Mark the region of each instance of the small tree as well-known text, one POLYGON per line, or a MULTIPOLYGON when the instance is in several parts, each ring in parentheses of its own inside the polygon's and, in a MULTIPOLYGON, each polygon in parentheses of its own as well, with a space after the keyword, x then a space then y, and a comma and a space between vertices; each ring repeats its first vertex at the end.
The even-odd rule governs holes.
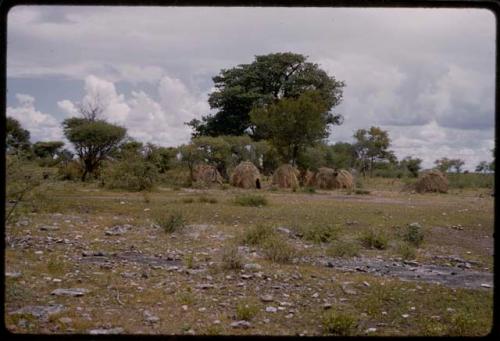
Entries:
POLYGON ((418 158, 412 158, 411 156, 407 156, 407 157, 400 161, 400 168, 401 168, 408 171, 413 177, 418 177, 418 172, 420 171, 421 167, 422 159, 418 158))
POLYGON ((390 146, 390 139, 387 132, 377 127, 372 126, 369 130, 364 129, 360 129, 355 132, 354 137, 356 139, 355 148, 359 163, 359 167, 365 177, 367 169, 372 177, 373 171, 375 161, 381 161, 386 160, 392 163, 395 161, 395 156, 392 151, 388 151, 388 147, 390 146))
POLYGON ((85 181, 88 174, 92 174, 98 168, 100 164, 119 143, 124 139, 126 132, 126 128, 111 124, 103 120, 91 120, 84 118, 70 118, 63 121, 63 130, 66 137, 74 146, 82 164, 84 171, 80 180, 85 181))
POLYGON ((196 164, 202 160, 202 155, 195 145, 191 144, 183 144, 178 149, 181 157, 180 161, 188 167, 191 181, 194 181, 194 168, 196 164))
POLYGON ((462 167, 465 163, 463 160, 459 159, 449 159, 445 157, 442 158, 434 161, 437 168, 442 172, 448 172, 452 169, 456 169, 455 170, 456 173, 460 173, 462 168, 462 167))
POLYGON ((476 167, 475 171, 481 173, 487 173, 490 169, 490 165, 485 161, 481 161, 476 167))
POLYGON ((6 117, 6 150, 8 154, 16 154, 20 152, 25 152, 29 151, 30 147, 30 132, 22 127, 19 121, 11 117, 6 117))
POLYGON ((60 141, 40 141, 33 144, 33 151, 35 155, 41 158, 53 158, 61 152, 61 148, 64 146, 64 142, 60 141))
POLYGON ((291 162, 292 165, 296 165, 297 158, 299 154, 305 147, 314 145, 330 135, 328 130, 329 124, 335 124, 337 117, 328 112, 328 105, 317 91, 308 91, 296 99, 284 98, 272 105, 262 106, 254 108, 250 113, 251 120, 264 135, 269 136, 269 142, 274 146, 284 162, 291 162))

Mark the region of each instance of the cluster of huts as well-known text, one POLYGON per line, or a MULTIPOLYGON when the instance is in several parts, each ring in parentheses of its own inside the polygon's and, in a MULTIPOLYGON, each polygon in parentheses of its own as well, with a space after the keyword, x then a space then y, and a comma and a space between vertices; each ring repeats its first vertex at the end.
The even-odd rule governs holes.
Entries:
MULTIPOLYGON (((322 189, 341 189, 354 190, 354 179, 352 174, 348 170, 323 167, 314 172, 308 170, 304 173, 300 173, 298 169, 289 164, 284 164, 276 169, 272 176, 272 185, 282 188, 297 188, 300 186, 312 187, 322 189)), ((260 189, 263 184, 261 175, 257 167, 252 163, 248 161, 243 161, 233 171, 230 177, 230 184, 236 187, 247 189, 255 188, 260 189)), ((446 193, 448 189, 448 182, 445 175, 436 170, 422 174, 411 188, 417 192, 437 192, 446 193)), ((223 184, 223 178, 214 166, 204 164, 200 164, 195 169, 194 176, 194 180, 206 184, 223 184)))

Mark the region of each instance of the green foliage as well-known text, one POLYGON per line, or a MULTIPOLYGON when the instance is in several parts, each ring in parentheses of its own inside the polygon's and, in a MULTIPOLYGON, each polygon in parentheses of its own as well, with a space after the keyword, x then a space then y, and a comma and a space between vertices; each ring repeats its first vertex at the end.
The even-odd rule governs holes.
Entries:
POLYGON ((418 158, 412 158, 411 156, 407 156, 402 160, 400 161, 400 165, 399 165, 401 169, 406 170, 414 177, 418 177, 418 172, 420 171, 421 167, 422 159, 418 158))
POLYGON ((257 313, 259 309, 258 308, 257 306, 249 302, 239 302, 236 308, 236 316, 237 320, 243 320, 248 321, 252 319, 257 313))
POLYGON ((360 237, 360 240, 365 247, 369 248, 373 248, 383 250, 387 248, 388 244, 388 237, 386 233, 380 229, 370 228, 363 232, 360 237))
POLYGON ((222 262, 222 268, 229 270, 238 270, 242 268, 243 264, 243 259, 240 253, 239 253, 237 245, 230 243, 232 244, 225 245, 222 249, 222 254, 221 258, 222 262))
POLYGON ((151 190, 153 187, 157 178, 157 169, 152 163, 145 161, 142 157, 131 154, 128 158, 125 158, 115 162, 108 162, 104 168, 101 180, 105 187, 112 189, 122 189, 130 191, 136 191, 151 190))
POLYGON ((33 152, 37 157, 42 158, 52 158, 59 153, 61 149, 64 145, 64 142, 60 141, 40 141, 33 144, 32 149, 33 147, 33 152))
POLYGON ((30 147, 30 132, 22 127, 19 121, 11 117, 7 117, 5 130, 6 136, 6 152, 9 154, 17 154, 23 151, 28 151, 30 147))
POLYGON ((354 145, 344 142, 338 142, 333 145, 328 146, 325 157, 326 166, 332 168, 350 169, 356 167, 356 151, 354 145))
POLYGON ((153 219, 154 223, 158 225, 167 233, 171 233, 180 231, 186 226, 186 222, 181 212, 175 212, 170 214, 163 212, 158 212, 153 213, 153 219))
POLYGON ((349 336, 353 334, 358 322, 355 316, 349 313, 342 312, 337 310, 331 310, 324 314, 322 321, 323 327, 325 333, 330 334, 341 336, 349 336))
POLYGON ((214 204, 218 202, 218 200, 216 198, 204 196, 202 196, 198 198, 198 201, 201 203, 207 203, 214 204))
POLYGON ((325 224, 311 223, 313 224, 302 225, 299 229, 299 231, 302 235, 304 239, 311 241, 315 243, 323 243, 330 242, 337 239, 340 231, 339 227, 333 224, 325 224))
MULTIPOLYGON (((209 95, 209 104, 212 109, 218 109, 217 114, 205 116, 201 120, 193 120, 187 124, 193 128, 193 136, 243 135, 249 128, 254 138, 266 137, 251 125, 249 113, 256 104, 261 105, 269 104, 284 98, 297 98, 307 90, 317 90, 326 104, 326 112, 341 102, 343 82, 337 81, 322 70, 317 65, 306 61, 306 56, 287 52, 256 56, 255 61, 250 64, 242 64, 230 69, 224 69, 212 79, 216 90, 209 95)), ((332 123, 339 123, 341 117, 332 115, 332 123)))
POLYGON ((270 105, 255 107, 250 113, 251 120, 259 130, 269 138, 269 142, 274 146, 284 162, 292 161, 292 165, 296 162, 299 152, 303 151, 305 147, 311 146, 325 138, 329 135, 328 125, 332 123, 333 118, 328 111, 328 105, 322 98, 320 93, 316 91, 309 91, 300 95, 297 99, 293 98, 285 98, 270 105))
POLYGON ((459 159, 448 159, 447 157, 443 157, 443 158, 436 160, 435 159, 434 165, 435 163, 437 169, 444 173, 448 172, 453 169, 455 170, 455 173, 460 173, 462 167, 465 163, 463 160, 459 159))
POLYGON ((277 234, 274 234, 269 236, 263 240, 262 245, 263 251, 265 258, 278 263, 286 263, 290 262, 296 251, 292 245, 277 234))
POLYGON ((70 118, 63 121, 63 130, 66 137, 75 147, 77 154, 80 158, 84 167, 84 171, 82 175, 82 181, 85 181, 87 174, 91 174, 97 169, 104 158, 109 155, 112 150, 124 139, 126 132, 125 128, 111 124, 103 120, 90 120, 83 118, 70 118))
POLYGON ((326 155, 329 148, 324 144, 318 144, 318 145, 311 147, 306 148, 302 151, 298 153, 297 160, 297 165, 299 169, 307 170, 308 169, 312 171, 317 171, 321 167, 325 166, 326 162, 326 155))
POLYGON ((405 260, 414 260, 416 257, 416 250, 413 244, 412 244, 408 242, 401 242, 396 245, 396 252, 405 260))
POLYGON ((257 207, 264 206, 268 205, 268 201, 266 197, 259 195, 245 194, 247 195, 241 195, 237 196, 234 200, 235 204, 242 206, 246 206, 257 207))
POLYGON ((333 257, 345 258, 354 257, 359 255, 360 246, 357 242, 353 241, 343 240, 334 241, 326 251, 326 255, 333 257))
POLYGON ((387 132, 377 127, 372 126, 369 130, 363 129, 357 130, 354 135, 356 142, 354 146, 358 161, 358 167, 365 175, 368 170, 371 176, 373 175, 374 163, 377 161, 382 161, 386 160, 390 162, 395 162, 395 157, 393 152, 388 150, 391 142, 387 132))
POLYGON ((244 244, 254 246, 262 244, 265 240, 277 234, 272 227, 260 224, 249 227, 244 233, 242 237, 242 241, 244 244))
POLYGON ((419 224, 413 223, 408 225, 407 226, 406 231, 404 235, 404 240, 416 247, 420 246, 424 239, 424 232, 422 228, 419 224))
POLYGON ((82 179, 81 178, 83 173, 83 169, 81 165, 78 161, 74 160, 73 161, 65 162, 61 162, 58 167, 58 172, 57 172, 59 179, 64 180, 73 180, 73 181, 82 179))
POLYGON ((447 176, 450 188, 457 188, 461 189, 468 188, 494 188, 494 173, 488 174, 466 173, 455 174, 457 173, 449 173, 447 176))

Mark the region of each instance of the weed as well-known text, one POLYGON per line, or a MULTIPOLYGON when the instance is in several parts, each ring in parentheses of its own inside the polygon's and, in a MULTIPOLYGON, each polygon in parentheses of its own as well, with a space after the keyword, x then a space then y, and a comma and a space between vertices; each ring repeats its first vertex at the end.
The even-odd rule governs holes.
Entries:
POLYGON ((181 212, 175 212, 171 214, 161 213, 155 213, 154 218, 154 222, 158 225, 167 233, 172 233, 180 230, 185 227, 186 223, 183 216, 181 212))
POLYGON ((347 336, 352 335, 357 325, 357 320, 354 315, 347 313, 339 312, 341 311, 332 310, 325 314, 322 321, 324 332, 328 334, 332 334, 342 336, 347 336))
POLYGON ((360 240, 365 247, 370 248, 374 248, 382 250, 386 249, 388 245, 388 236, 384 232, 379 229, 370 228, 366 231, 360 236, 360 240))
POLYGON ((193 269, 194 267, 194 256, 192 254, 188 254, 185 258, 184 260, 185 266, 189 269, 193 269))
POLYGON ((235 204, 242 206, 248 206, 255 207, 266 206, 268 203, 267 199, 264 196, 260 195, 239 195, 241 196, 237 196, 234 200, 235 204))
POLYGON ((327 255, 331 256, 332 257, 354 257, 359 255, 359 251, 360 247, 359 244, 354 241, 335 241, 326 251, 327 255))
POLYGON ((181 304, 186 305, 190 305, 194 303, 195 299, 190 287, 188 287, 187 286, 186 291, 182 292, 177 295, 177 298, 181 304))
POLYGON ((268 238, 264 241, 262 245, 264 254, 266 258, 274 262, 281 263, 286 263, 290 262, 296 251, 289 243, 278 235, 275 235, 268 238))
POLYGON ((419 247, 423 241, 424 237, 424 233, 421 226, 417 223, 412 223, 407 226, 407 230, 404 236, 404 240, 416 247, 419 247))
POLYGON ((333 224, 316 224, 312 225, 303 226, 300 229, 304 239, 311 241, 315 243, 329 242, 337 239, 339 232, 339 228, 333 224))
POLYGON ((248 302, 241 302, 237 305, 236 310, 236 318, 239 320, 243 320, 248 321, 252 319, 257 313, 259 308, 255 305, 248 302))
POLYGON ((414 247, 410 244, 406 242, 398 243, 398 244, 396 248, 396 252, 405 260, 414 260, 416 257, 416 251, 414 247))
POLYGON ((243 261, 242 257, 238 251, 238 249, 237 245, 231 244, 230 244, 223 247, 222 252, 222 266, 224 269, 233 270, 241 269, 243 261))
POLYGON ((253 226, 246 230, 242 237, 242 243, 247 245, 251 245, 253 246, 261 244, 270 237, 275 235, 276 233, 271 227, 265 225, 260 224, 253 226))
POLYGON ((216 198, 213 198, 205 196, 202 196, 198 198, 198 201, 201 203, 209 203, 213 204, 218 202, 216 198))

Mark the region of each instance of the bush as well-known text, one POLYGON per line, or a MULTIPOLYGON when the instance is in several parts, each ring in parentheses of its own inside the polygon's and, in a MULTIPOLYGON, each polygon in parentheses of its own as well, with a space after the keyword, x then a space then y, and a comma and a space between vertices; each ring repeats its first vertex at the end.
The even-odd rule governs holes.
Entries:
POLYGON ((468 188, 494 188, 494 174, 489 174, 467 173, 468 174, 460 173, 459 174, 453 173, 448 173, 447 176, 449 184, 449 188, 457 188, 461 189, 468 188))
POLYGON ((417 223, 412 223, 407 226, 407 230, 404 236, 404 240, 416 247, 420 246, 424 239, 424 233, 421 226, 417 223))
POLYGON ((245 302, 241 302, 237 305, 236 310, 236 318, 239 320, 243 320, 248 321, 250 320, 256 315, 258 311, 258 307, 257 306, 250 303, 245 302))
POLYGON ((339 228, 332 224, 309 224, 311 225, 304 226, 299 229, 304 239, 311 241, 315 243, 329 242, 337 239, 339 232, 339 228))
POLYGON ((262 244, 265 240, 277 234, 272 227, 260 224, 257 225, 253 226, 246 230, 242 237, 242 243, 244 244, 253 246, 262 244))
POLYGON ((65 162, 60 163, 58 168, 58 172, 57 172, 59 179, 64 180, 81 180, 81 178, 83 174, 83 169, 78 161, 74 160, 73 161, 65 162))
POLYGON ((386 234, 382 231, 379 229, 375 229, 371 228, 363 233, 360 238, 361 241, 364 246, 368 248, 374 248, 382 250, 387 248, 388 244, 388 238, 386 234))
POLYGON ((152 189, 157 178, 157 170, 154 164, 146 161, 139 157, 130 157, 123 160, 108 164, 104 169, 102 176, 102 182, 105 187, 112 189, 120 189, 132 191, 139 191, 152 189))
POLYGON ((171 214, 161 213, 158 212, 154 214, 154 222, 162 228, 166 233, 170 233, 174 232, 179 231, 184 228, 186 223, 181 212, 176 212, 171 214))
POLYGON ((354 315, 333 310, 325 314, 322 321, 324 332, 328 334, 332 334, 342 336, 347 336, 352 335, 357 325, 357 320, 354 315))
POLYGON ((328 256, 335 257, 354 257, 359 255, 359 251, 360 247, 359 244, 353 241, 337 241, 331 245, 326 251, 328 256))
POLYGON ((237 270, 242 268, 243 264, 243 260, 241 254, 239 253, 237 245, 231 244, 230 244, 223 247, 222 252, 222 268, 229 270, 237 270))
POLYGON ((246 206, 258 207, 261 206, 266 206, 268 203, 267 199, 264 196, 260 195, 241 195, 236 197, 234 201, 237 205, 246 206))
POLYGON ((201 203, 209 203, 213 204, 218 202, 216 198, 209 197, 203 196, 202 196, 198 198, 198 201, 201 203))
POLYGON ((405 260, 414 260, 416 257, 416 251, 414 247, 408 243, 404 242, 397 244, 396 252, 405 260))
POLYGON ((287 241, 277 235, 274 235, 264 240, 262 245, 264 254, 266 258, 274 262, 282 263, 286 263, 290 262, 292 258, 296 251, 287 241))

